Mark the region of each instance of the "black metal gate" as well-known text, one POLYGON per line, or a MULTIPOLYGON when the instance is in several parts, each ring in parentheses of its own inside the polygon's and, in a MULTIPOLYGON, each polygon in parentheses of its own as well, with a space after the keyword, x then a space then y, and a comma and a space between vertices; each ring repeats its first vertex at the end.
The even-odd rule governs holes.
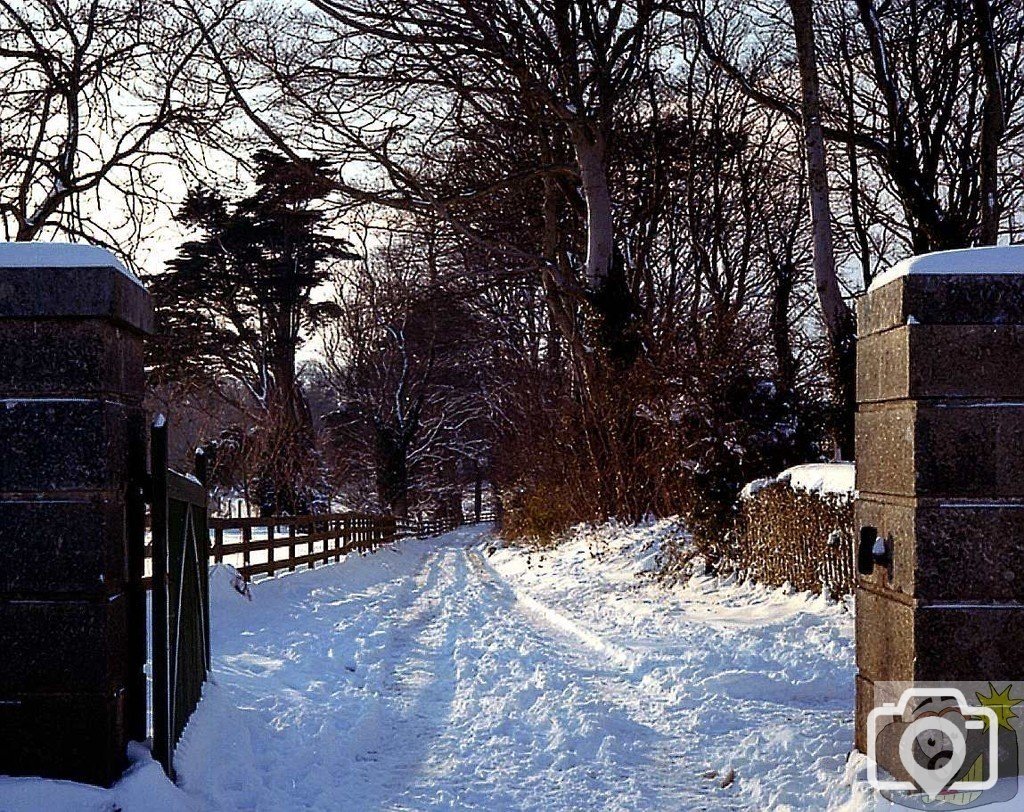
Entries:
POLYGON ((166 422, 159 417, 152 427, 151 457, 152 574, 153 754, 173 779, 174 750, 190 716, 198 704, 210 664, 209 581, 209 533, 207 523, 207 492, 204 460, 201 454, 197 457, 197 476, 191 477, 167 469, 168 447, 166 422))

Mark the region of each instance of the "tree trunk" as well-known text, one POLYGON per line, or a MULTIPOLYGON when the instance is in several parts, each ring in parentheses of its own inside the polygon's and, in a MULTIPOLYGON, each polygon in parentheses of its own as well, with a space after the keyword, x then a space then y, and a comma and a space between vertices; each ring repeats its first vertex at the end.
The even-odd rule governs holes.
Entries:
POLYGON ((980 140, 980 167, 979 171, 980 217, 978 236, 978 243, 982 245, 996 245, 999 236, 998 171, 998 153, 1005 127, 1005 117, 999 61, 996 45, 992 11, 989 0, 973 0, 981 67, 985 83, 982 128, 980 140))
POLYGON ((303 419, 302 396, 298 391, 296 378, 295 343, 291 333, 289 316, 285 313, 281 313, 274 320, 273 332, 274 336, 272 349, 271 370, 273 391, 270 398, 271 403, 275 403, 298 425, 302 425, 303 419))
POLYGON ((777 369, 776 385, 781 394, 790 395, 795 388, 796 374, 796 363, 792 350, 789 317, 790 303, 796 275, 795 268, 791 262, 783 262, 776 268, 775 281, 770 318, 770 327, 777 369))
POLYGON ((24 222, 19 222, 15 238, 15 241, 20 242, 29 242, 34 240, 38 231, 37 227, 23 221, 24 222))
POLYGON ((843 299, 836 268, 833 240, 825 141, 821 118, 820 93, 816 57, 812 0, 788 0, 792 14, 801 88, 801 107, 808 174, 810 208, 812 224, 814 274, 816 290, 830 351, 835 400, 840 417, 836 440, 843 457, 852 458, 852 418, 855 405, 853 389, 854 370, 852 363, 854 324, 852 314, 843 299))
POLYGON ((812 0, 789 0, 793 18, 801 87, 802 113, 806 158, 808 169, 809 195, 812 226, 815 284, 827 334, 834 345, 841 336, 847 313, 839 285, 835 266, 825 142, 821 119, 820 95, 813 24, 812 0))
POLYGON ((482 511, 483 471, 478 459, 474 463, 475 482, 474 480, 474 519, 476 523, 480 522, 482 511))
MULTIPOLYGON (((559 217, 559 192, 555 180, 549 176, 544 177, 544 200, 543 211, 544 219, 543 242, 543 255, 545 260, 554 268, 558 264, 560 230, 559 217)), ((560 372, 562 363, 558 321, 555 315, 555 297, 559 296, 549 273, 543 273, 542 279, 545 301, 547 308, 547 341, 545 351, 545 360, 549 369, 556 374, 560 372)), ((553 162, 552 150, 546 149, 543 155, 544 161, 553 162)))
POLYGON ((405 519, 408 513, 408 486, 409 482, 406 444, 395 437, 396 433, 385 426, 376 426, 376 473, 378 496, 382 506, 386 507, 396 518, 405 519))
POLYGON ((603 135, 593 132, 592 128, 582 126, 573 129, 573 143, 581 175, 583 194, 587 211, 587 238, 586 277, 589 288, 595 292, 603 289, 611 268, 614 248, 614 232, 612 206, 608 180, 606 160, 606 143, 603 135))

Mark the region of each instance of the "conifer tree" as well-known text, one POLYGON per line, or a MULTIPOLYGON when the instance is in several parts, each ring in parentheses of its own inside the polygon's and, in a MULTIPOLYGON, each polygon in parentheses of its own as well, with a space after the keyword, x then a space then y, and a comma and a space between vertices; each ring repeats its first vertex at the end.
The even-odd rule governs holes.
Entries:
POLYGON ((156 303, 160 337, 153 345, 151 359, 157 379, 210 387, 235 400, 268 436, 258 445, 268 451, 258 465, 265 472, 257 477, 260 506, 269 513, 306 511, 312 502, 311 485, 318 468, 309 413, 297 379, 296 354, 312 332, 335 314, 336 304, 314 302, 314 291, 328 279, 333 262, 354 258, 347 242, 330 233, 322 205, 329 191, 327 162, 316 159, 301 163, 263 149, 254 155, 256 191, 232 203, 217 190, 197 189, 190 192, 176 219, 199 235, 183 243, 165 271, 148 280, 156 303))

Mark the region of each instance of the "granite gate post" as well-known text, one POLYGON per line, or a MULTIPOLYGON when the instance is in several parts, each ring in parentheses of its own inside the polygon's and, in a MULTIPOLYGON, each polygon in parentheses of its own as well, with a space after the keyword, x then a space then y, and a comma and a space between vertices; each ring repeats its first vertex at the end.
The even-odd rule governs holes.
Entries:
POLYGON ((138 474, 145 468, 143 335, 152 331, 152 309, 149 295, 110 253, 96 247, 55 244, 1 244, 0 249, 0 774, 39 775, 108 785, 123 771, 127 740, 145 736, 145 601, 128 570, 141 568, 141 537, 128 529, 141 518, 138 474))
MULTIPOLYGON (((859 532, 856 635, 857 679, 856 746, 868 753, 867 717, 871 709, 899 699, 887 685, 917 682, 1018 681, 1024 678, 1024 246, 933 253, 904 262, 878 279, 858 304, 856 524, 859 532)), ((893 748, 877 746, 878 763, 893 776, 906 775, 893 748)))

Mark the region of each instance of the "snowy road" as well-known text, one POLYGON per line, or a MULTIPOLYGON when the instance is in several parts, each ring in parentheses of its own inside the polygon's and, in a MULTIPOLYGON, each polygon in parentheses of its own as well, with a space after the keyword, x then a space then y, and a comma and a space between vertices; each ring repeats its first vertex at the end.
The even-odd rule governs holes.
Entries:
POLYGON ((257 584, 252 603, 235 594, 223 580, 212 585, 216 681, 185 735, 178 759, 180 784, 199 808, 232 810, 345 809, 672 809, 827 808, 851 798, 842 778, 851 725, 852 627, 848 614, 806 598, 741 587, 691 585, 669 593, 631 577, 634 559, 610 554, 602 563, 570 545, 545 564, 504 549, 489 559, 481 550, 481 531, 463 530, 436 540, 409 542, 365 558, 257 584))

